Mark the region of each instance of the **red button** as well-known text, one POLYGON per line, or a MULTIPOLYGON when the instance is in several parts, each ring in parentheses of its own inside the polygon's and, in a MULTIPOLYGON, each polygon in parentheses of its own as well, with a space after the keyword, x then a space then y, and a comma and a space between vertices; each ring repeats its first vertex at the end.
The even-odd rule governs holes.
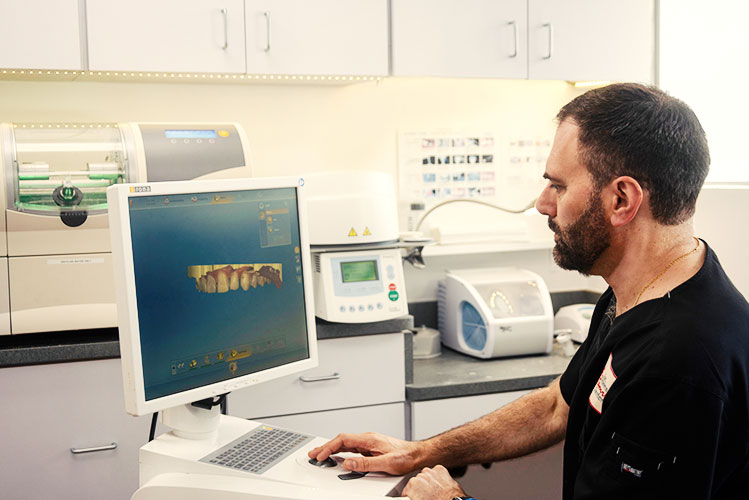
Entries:
POLYGON ((394 291, 392 290, 396 290, 396 285, 393 283, 392 282, 389 286, 389 290, 394 291))

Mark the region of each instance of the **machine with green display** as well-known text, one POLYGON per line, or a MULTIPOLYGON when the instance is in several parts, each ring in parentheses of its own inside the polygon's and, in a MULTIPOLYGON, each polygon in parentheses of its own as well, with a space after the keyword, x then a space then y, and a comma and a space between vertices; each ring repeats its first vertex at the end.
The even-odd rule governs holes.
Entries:
POLYGON ((106 188, 112 185, 133 182, 249 177, 251 173, 246 139, 240 125, 227 123, 0 123, 0 203, 5 209, 0 221, 0 265, 0 288, 0 334, 8 334, 90 329, 117 326, 107 214, 106 188))

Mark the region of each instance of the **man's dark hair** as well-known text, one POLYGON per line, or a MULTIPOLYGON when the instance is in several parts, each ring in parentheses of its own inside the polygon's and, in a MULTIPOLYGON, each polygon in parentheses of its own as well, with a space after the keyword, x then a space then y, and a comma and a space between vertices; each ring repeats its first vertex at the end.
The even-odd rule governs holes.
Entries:
POLYGON ((557 115, 559 122, 569 120, 579 127, 579 149, 582 161, 589 171, 598 190, 616 177, 625 175, 635 178, 649 194, 651 211, 655 220, 662 224, 671 225, 682 223, 693 215, 697 198, 709 169, 710 157, 705 133, 693 111, 683 102, 654 87, 629 83, 611 85, 589 91, 566 104, 557 115))

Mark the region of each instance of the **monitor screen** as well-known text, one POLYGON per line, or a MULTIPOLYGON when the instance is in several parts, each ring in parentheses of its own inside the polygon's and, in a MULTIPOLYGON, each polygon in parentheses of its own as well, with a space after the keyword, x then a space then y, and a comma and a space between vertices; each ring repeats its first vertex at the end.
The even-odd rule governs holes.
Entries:
MULTIPOLYGON (((125 214, 118 219, 129 227, 129 242, 123 240, 122 246, 130 245, 125 267, 132 270, 133 304, 129 304, 131 327, 120 334, 130 335, 138 389, 145 404, 190 391, 195 400, 221 392, 219 384, 311 359, 310 330, 314 331, 312 316, 305 291, 305 246, 302 237, 297 187, 269 187, 245 189, 218 189, 185 191, 185 183, 154 183, 150 192, 131 188, 128 193, 125 214), (202 396, 200 388, 213 388, 202 396), (169 190, 169 184, 175 184, 180 189, 169 190)), ((228 181, 198 184, 220 188, 228 181)))

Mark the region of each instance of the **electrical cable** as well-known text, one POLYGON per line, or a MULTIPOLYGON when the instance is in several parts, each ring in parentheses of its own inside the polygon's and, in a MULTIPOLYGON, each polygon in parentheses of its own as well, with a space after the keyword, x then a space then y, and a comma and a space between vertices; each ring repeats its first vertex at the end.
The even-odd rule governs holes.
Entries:
POLYGON ((149 436, 149 442, 153 440, 155 436, 156 424, 157 422, 158 412, 154 412, 152 416, 152 417, 149 436))
POLYGON ((453 200, 448 200, 438 203, 425 212, 419 220, 414 229, 415 231, 419 231, 421 225, 425 218, 438 208, 448 204, 462 202, 473 203, 490 207, 499 210, 513 214, 520 214, 529 209, 534 207, 537 200, 533 199, 528 205, 521 209, 510 209, 491 203, 483 201, 471 199, 451 199, 453 200))

